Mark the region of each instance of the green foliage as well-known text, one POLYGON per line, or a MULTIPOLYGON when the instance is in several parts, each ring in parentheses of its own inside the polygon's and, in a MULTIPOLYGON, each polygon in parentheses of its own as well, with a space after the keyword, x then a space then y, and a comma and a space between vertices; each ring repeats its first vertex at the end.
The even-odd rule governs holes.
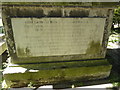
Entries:
POLYGON ((111 34, 116 33, 120 33, 120 5, 118 8, 114 10, 113 23, 111 30, 111 34), (115 23, 116 24, 118 24, 118 27, 116 28, 114 28, 115 23))
POLYGON ((113 87, 119 87, 120 86, 120 82, 114 82, 113 85, 113 87))
POLYGON ((28 87, 33 88, 33 83, 31 81, 28 85, 28 87))
POLYGON ((120 24, 120 5, 118 8, 114 10, 114 14, 113 21, 114 24, 120 24))
POLYGON ((4 33, 4 29, 3 26, 0 26, 0 33, 4 33))

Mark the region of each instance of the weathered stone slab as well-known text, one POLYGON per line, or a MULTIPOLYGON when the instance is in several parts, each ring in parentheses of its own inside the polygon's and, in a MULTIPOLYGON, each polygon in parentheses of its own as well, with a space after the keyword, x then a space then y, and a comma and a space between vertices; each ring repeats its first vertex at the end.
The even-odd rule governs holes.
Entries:
MULTIPOLYGON (((108 77, 110 73, 111 66, 106 60, 100 61, 102 60, 96 60, 96 63, 95 61, 84 61, 85 64, 86 62, 86 67, 85 65, 81 66, 77 66, 78 65, 74 63, 72 64, 75 64, 71 66, 66 68, 65 67, 57 68, 56 67, 52 68, 51 67, 53 65, 53 66, 56 65, 63 66, 58 63, 54 64, 48 63, 45 64, 47 65, 42 64, 44 65, 38 64, 40 65, 33 64, 31 67, 34 65, 35 66, 43 66, 45 67, 44 68, 35 69, 36 67, 31 68, 27 68, 29 67, 27 65, 19 66, 21 65, 11 65, 5 69, 3 73, 4 75, 4 79, 5 79, 8 86, 9 87, 24 87, 28 86, 28 84, 32 83, 32 86, 50 85, 58 84, 60 83, 64 84, 65 82, 70 83, 68 82, 81 81, 81 82, 84 81, 95 80, 104 78, 108 77), (102 64, 97 64, 97 63, 101 63, 102 64), (89 64, 89 65, 87 64, 88 62, 89 64), (75 65, 76 65, 76 67, 74 67, 75 65), (46 67, 45 66, 49 66, 48 67, 46 67), (28 67, 25 68, 26 66, 28 67), (91 63, 93 62, 93 64, 91 63)), ((70 65, 68 61, 66 64, 69 64, 68 66, 70 65)), ((81 63, 83 63, 82 61, 81 63)))
POLYGON ((104 30, 104 27, 106 18, 11 18, 13 30, 16 49, 18 57, 26 57, 45 56, 49 56, 66 55, 85 54, 89 53, 91 51, 97 47, 95 47, 89 49, 91 44, 93 43, 97 45, 98 43, 98 49, 95 53, 94 51, 93 54, 99 53, 102 47, 102 42, 104 30), (24 39, 21 39, 22 38, 24 39))

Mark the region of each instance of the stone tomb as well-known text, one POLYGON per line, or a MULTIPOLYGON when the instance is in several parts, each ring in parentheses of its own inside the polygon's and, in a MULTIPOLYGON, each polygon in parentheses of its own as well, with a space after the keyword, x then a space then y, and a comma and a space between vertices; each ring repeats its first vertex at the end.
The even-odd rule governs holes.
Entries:
POLYGON ((59 3, 38 3, 40 4, 34 3, 19 3, 3 3, 2 11, 3 15, 3 21, 5 29, 8 48, 10 54, 11 62, 9 66, 3 72, 6 83, 9 87, 22 87, 27 86, 31 81, 34 87, 35 86, 50 84, 56 85, 63 81, 67 83, 75 81, 79 81, 80 82, 84 81, 100 79, 108 77, 110 73, 111 66, 105 58, 106 52, 106 48, 109 34, 112 23, 113 12, 113 8, 109 8, 103 3, 97 4, 99 5, 94 5, 94 3, 87 4, 77 3, 79 4, 74 4, 65 3, 67 4, 59 3))

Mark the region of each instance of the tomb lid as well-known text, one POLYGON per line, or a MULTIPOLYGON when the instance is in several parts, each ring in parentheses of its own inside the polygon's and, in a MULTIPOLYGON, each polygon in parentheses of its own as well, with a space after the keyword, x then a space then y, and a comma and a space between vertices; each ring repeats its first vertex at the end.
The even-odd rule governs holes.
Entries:
POLYGON ((119 3, 120 0, 1 0, 2 4, 2 6, 7 6, 12 5, 16 6, 15 5, 23 6, 27 5, 30 6, 34 6, 32 5, 36 6, 39 5, 37 6, 42 5, 40 6, 44 5, 42 6, 48 6, 46 5, 51 6, 75 6, 80 7, 78 6, 82 7, 80 6, 85 7, 98 7, 102 8, 100 7, 104 8, 102 7, 113 8, 117 8, 115 7, 119 6, 120 2, 119 3))
POLYGON ((119 2, 120 0, 1 0, 1 2, 119 2))

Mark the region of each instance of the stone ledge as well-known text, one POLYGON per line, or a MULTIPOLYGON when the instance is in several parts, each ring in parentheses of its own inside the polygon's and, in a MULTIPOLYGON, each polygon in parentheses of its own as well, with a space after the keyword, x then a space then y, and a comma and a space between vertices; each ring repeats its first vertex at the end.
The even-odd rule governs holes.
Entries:
MULTIPOLYGON (((78 67, 80 66, 74 67, 62 68, 56 69, 58 68, 51 69, 53 68, 49 69, 48 68, 46 69, 42 69, 44 70, 26 68, 18 66, 12 65, 11 65, 5 69, 3 73, 5 75, 3 75, 6 82, 9 88, 10 87, 24 87, 29 86, 27 85, 31 82, 33 85, 34 86, 49 85, 53 85, 61 83, 71 83, 76 81, 78 82, 79 80, 79 82, 92 80, 96 80, 106 78, 109 76, 112 66, 109 64, 105 64, 97 65, 98 64, 91 66, 84 66, 78 67)), ((44 65, 47 66, 47 65, 48 64, 44 65)), ((99 60, 98 61, 99 63, 99 60)))
POLYGON ((0 41, 0 55, 7 49, 6 42, 2 41, 1 43, 0 41))
POLYGON ((11 6, 12 5, 17 6, 15 5, 22 6, 44 6, 42 7, 47 6, 63 6, 61 7, 65 6, 69 6, 73 7, 71 6, 76 7, 74 6, 79 7, 79 6, 82 7, 98 7, 103 8, 104 7, 111 8, 115 8, 119 5, 119 1, 109 2, 111 1, 107 2, 102 1, 104 2, 100 1, 102 2, 98 1, 100 2, 78 2, 74 0, 74 2, 72 2, 69 0, 65 2, 63 1, 62 3, 61 0, 59 1, 57 0, 57 2, 54 2, 50 0, 49 2, 49 0, 45 1, 45 0, 42 2, 42 0, 39 2, 40 1, 36 2, 38 1, 31 2, 33 1, 29 2, 31 1, 27 2, 26 1, 20 2, 21 1, 17 2, 18 1, 14 2, 15 1, 13 0, 13 3, 11 0, 10 2, 6 0, 6 3, 5 0, 2 1, 2 6, 11 6))
MULTIPOLYGON (((59 61, 53 62, 55 61, 51 62, 47 62, 35 63, 27 63, 13 64, 9 64, 9 67, 21 67, 29 69, 33 69, 44 70, 59 69, 64 68, 69 68, 73 67, 71 68, 81 67, 85 67, 98 66, 105 65, 109 65, 108 61, 106 60, 108 59, 95 59, 91 60, 93 59, 89 60, 90 59, 86 60, 78 60, 64 61, 59 61)), ((9 60, 10 61, 11 61, 10 57, 9 60)))
POLYGON ((5 34, 0 34, 0 55, 7 49, 6 42, 4 40, 5 38, 5 34))
POLYGON ((119 0, 1 0, 1 2, 119 2, 119 0))

